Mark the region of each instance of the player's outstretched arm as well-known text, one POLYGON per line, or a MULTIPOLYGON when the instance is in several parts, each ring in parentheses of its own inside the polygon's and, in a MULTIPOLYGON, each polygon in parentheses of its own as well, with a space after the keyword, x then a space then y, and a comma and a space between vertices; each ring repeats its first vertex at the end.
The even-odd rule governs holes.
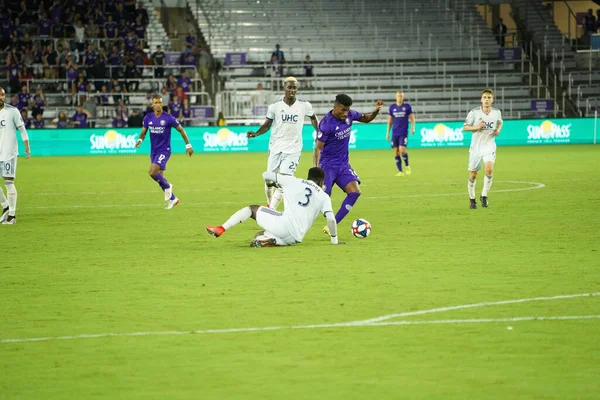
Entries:
POLYGON ((310 115, 311 123, 312 125, 315 130, 315 132, 318 132, 319 128, 318 126, 319 122, 318 117, 317 119, 316 115, 312 115, 311 117, 310 115))
POLYGON ((331 243, 335 245, 340 244, 346 244, 338 241, 337 230, 337 225, 333 211, 328 211, 324 214, 327 219, 327 225, 329 229, 331 243))
POLYGON ((272 120, 267 118, 260 128, 255 132, 251 131, 247 131, 247 137, 249 138, 253 138, 261 135, 265 133, 269 130, 271 126, 273 121, 272 120))
POLYGON ((140 134, 138 139, 137 139, 135 147, 138 149, 145 138, 147 131, 148 128, 146 127, 142 127, 142 130, 140 134))
POLYGON ((359 122, 368 123, 375 119, 378 114, 385 103, 381 100, 377 100, 375 107, 375 110, 372 112, 367 114, 363 114, 359 120, 359 122))
POLYGON ((185 131, 181 125, 179 125, 175 128, 179 131, 186 145, 186 154, 191 157, 194 151, 187 135, 185 131))

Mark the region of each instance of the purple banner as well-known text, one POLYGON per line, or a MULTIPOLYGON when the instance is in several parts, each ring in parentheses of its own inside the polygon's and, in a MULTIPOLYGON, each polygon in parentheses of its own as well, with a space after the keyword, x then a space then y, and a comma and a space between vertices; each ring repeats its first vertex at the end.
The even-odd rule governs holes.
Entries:
POLYGON ((226 53, 225 61, 225 65, 228 66, 232 66, 245 65, 246 63, 246 53, 226 53))
POLYGON ((534 99, 530 101, 532 111, 541 112, 546 112, 548 113, 553 111, 553 100, 551 99, 534 99))
POLYGON ((210 106, 193 106, 191 107, 192 113, 192 119, 208 120, 212 120, 214 117, 214 108, 210 106))
POLYGON ((516 61, 520 60, 520 48, 500 48, 499 51, 499 57, 501 60, 510 61, 516 61))

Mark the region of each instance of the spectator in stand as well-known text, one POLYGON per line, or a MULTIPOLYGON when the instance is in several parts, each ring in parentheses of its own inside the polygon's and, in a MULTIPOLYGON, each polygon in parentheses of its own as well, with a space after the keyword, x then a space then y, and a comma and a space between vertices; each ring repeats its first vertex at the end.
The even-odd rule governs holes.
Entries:
POLYGON ((57 118, 53 119, 51 122, 51 124, 56 126, 58 128, 68 128, 70 124, 69 120, 68 120, 66 115, 64 111, 60 111, 57 118))
POLYGON ((139 2, 137 3, 136 14, 137 16, 141 16, 142 23, 146 26, 148 25, 149 21, 148 13, 144 7, 143 2, 139 2))
POLYGON ((212 63, 212 56, 203 45, 199 51, 198 58, 200 77, 204 82, 209 78, 209 74, 212 63))
POLYGON ((166 63, 165 53, 162 51, 161 46, 157 46, 156 51, 152 55, 151 59, 154 66, 155 66, 154 75, 155 78, 164 78, 164 67, 166 63))
POLYGON ((45 122, 42 118, 42 114, 38 114, 34 117, 33 124, 33 128, 36 129, 40 129, 44 128, 45 124, 45 122))
POLYGON ((47 101, 41 88, 37 87, 34 96, 30 102, 32 111, 32 115, 34 118, 38 115, 42 115, 47 105, 47 101))
POLYGON ((177 96, 180 100, 182 102, 186 100, 187 99, 187 95, 186 93, 181 86, 177 86, 177 87, 174 93, 173 92, 173 96, 177 96))
POLYGON ((40 37, 45 38, 49 38, 51 35, 51 29, 52 23, 51 21, 45 13, 44 13, 40 15, 40 19, 38 23, 38 33, 40 37))
POLYGON ((93 79, 94 90, 98 90, 100 88, 105 84, 107 80, 106 69, 102 64, 99 57, 94 60, 94 64, 88 70, 88 78, 93 79))
POLYGON ((87 49, 83 54, 83 65, 85 68, 89 68, 94 65, 94 61, 96 60, 97 56, 97 54, 92 43, 87 44, 87 49))
POLYGON ((119 113, 126 122, 129 114, 129 113, 128 109, 123 100, 121 100, 115 110, 116 115, 117 113, 118 115, 119 113))
POLYGON ((107 0, 103 2, 104 7, 104 11, 105 13, 110 15, 116 12, 116 0, 107 0))
POLYGON ((182 125, 185 126, 190 126, 191 122, 192 112, 192 110, 189 104, 189 100, 187 98, 183 100, 183 106, 180 112, 179 120, 182 125))
POLYGON ((81 53, 84 51, 85 47, 85 28, 82 21, 78 20, 75 24, 74 26, 75 34, 75 45, 77 50, 81 53))
POLYGON ((33 62, 32 66, 33 70, 33 74, 35 78, 39 79, 43 77, 43 59, 42 61, 43 54, 43 50, 41 49, 39 44, 36 44, 33 48, 32 54, 33 56, 33 62))
POLYGON ((182 108, 182 105, 178 96, 173 96, 173 100, 169 103, 168 109, 169 107, 169 112, 173 117, 178 118, 180 117, 180 113, 182 108))
POLYGON ((599 33, 600 33, 600 8, 596 10, 596 32, 599 33))
POLYGON ((190 30, 189 29, 188 34, 185 39, 186 45, 188 45, 191 47, 197 44, 197 40, 196 36, 192 30, 190 30))
POLYGON ((133 56, 134 62, 134 63, 140 70, 140 76, 144 76, 143 75, 142 71, 145 65, 149 64, 149 61, 146 54, 142 43, 138 43, 138 45, 133 56))
POLYGON ((182 68, 180 75, 179 80, 178 78, 177 84, 182 87, 183 91, 187 93, 190 92, 191 88, 191 80, 188 75, 186 70, 182 68))
POLYGON ((125 69, 124 76, 126 80, 126 87, 128 92, 134 92, 138 90, 139 86, 139 80, 138 80, 141 76, 141 72, 130 58, 125 69))
POLYGON ((19 87, 19 81, 21 73, 21 67, 17 64, 17 60, 10 52, 8 56, 9 60, 6 75, 9 86, 10 92, 13 93, 17 92, 19 87))
POLYGON ((127 121, 124 120, 122 114, 118 113, 117 113, 114 118, 112 122, 112 127, 115 128, 123 128, 127 126, 127 121))
POLYGON ((495 32, 497 41, 499 43, 500 47, 505 47, 505 40, 507 32, 507 26, 503 23, 503 19, 499 17, 498 23, 495 28, 495 32))
POLYGON ((168 91, 167 86, 163 86, 159 94, 161 97, 163 101, 164 106, 165 105, 169 104, 171 98, 171 94, 168 91))
POLYGON ((104 25, 106 21, 104 15, 105 15, 102 9, 102 5, 97 3, 97 7, 94 12, 92 17, 98 26, 99 32, 99 37, 104 37, 104 25))
POLYGON ((219 112, 217 122, 217 126, 226 126, 226 121, 224 117, 223 112, 219 112))
POLYGON ((168 79, 165 86, 166 86, 167 91, 172 95, 175 91, 177 87, 177 83, 175 80, 174 76, 171 74, 169 74, 168 79))
POLYGON ((143 123, 143 118, 142 116, 137 109, 133 109, 131 114, 127 122, 127 126, 130 127, 142 127, 143 123))
POLYGON ((62 20, 62 13, 63 9, 61 0, 54 0, 49 10, 50 15, 50 19, 54 20, 59 19, 57 20, 62 20))
POLYGON ((53 19, 51 27, 51 37, 56 39, 60 39, 65 38, 66 34, 65 26, 61 20, 58 17, 53 19))
POLYGON ((312 78, 314 77, 313 70, 313 64, 312 64, 310 55, 307 55, 305 59, 304 66, 306 82, 306 88, 314 88, 312 84, 312 78))
POLYGON ((76 91, 78 95, 78 104, 83 104, 90 90, 89 84, 83 73, 79 72, 77 81, 74 86, 72 92, 74 96, 76 91))
POLYGON ((74 61, 72 55, 67 55, 67 62, 65 67, 66 69, 66 75, 67 81, 72 93, 75 94, 75 83, 77 80, 79 75, 78 66, 74 61))
POLYGON ((31 126, 31 121, 28 117, 28 110, 25 108, 24 108, 20 110, 22 121, 23 119, 24 124, 26 129, 29 129, 31 126))
POLYGON ((101 32, 100 28, 94 19, 90 19, 88 23, 85 28, 86 30, 86 38, 96 38, 100 37, 101 32))
POLYGON ((135 19, 135 21, 132 29, 137 37, 137 38, 141 43, 145 43, 146 39, 146 27, 143 23, 142 21, 142 17, 138 15, 135 19))
POLYGON ((272 56, 276 56, 279 67, 278 75, 280 78, 283 74, 283 66, 286 62, 285 55, 284 57, 284 52, 280 49, 280 45, 276 43, 275 49, 272 53, 272 56))
POLYGON ((113 45, 112 48, 107 57, 109 66, 110 66, 109 75, 112 78, 116 78, 120 77, 121 73, 120 65, 122 64, 122 57, 116 45, 113 45))
POLYGON ((102 106, 105 106, 109 104, 109 96, 108 89, 106 84, 101 85, 101 89, 98 93, 97 100, 98 98, 98 104, 102 106))
POLYGON ((76 112, 73 114, 72 119, 73 123, 76 128, 87 128, 87 118, 91 118, 91 114, 85 109, 80 105, 77 108, 76 112))
POLYGON ((588 13, 584 16, 583 24, 584 28, 584 36, 588 36, 596 32, 596 19, 593 13, 593 12, 592 8, 588 9, 588 13))
POLYGON ((44 75, 44 79, 57 79, 58 75, 58 68, 59 64, 58 53, 54 50, 54 46, 52 42, 48 44, 46 50, 42 56, 42 60, 44 75))
POLYGON ((29 68, 25 67, 23 67, 20 74, 20 81, 19 83, 21 87, 25 85, 25 86, 29 86, 29 85, 33 80, 33 76, 29 68))
POLYGON ((111 89, 112 94, 113 92, 113 100, 115 104, 119 104, 119 102, 123 100, 124 96, 123 97, 122 93, 127 93, 126 89, 120 82, 117 78, 114 78, 112 82, 111 89))
POLYGON ((270 77, 271 75, 271 90, 279 90, 279 83, 280 79, 278 78, 282 75, 280 75, 281 67, 276 55, 273 54, 271 58, 270 77))
POLYGON ((124 9, 128 18, 133 19, 135 18, 136 12, 136 0, 124 0, 124 9))
MULTIPOLYGON (((89 117, 94 120, 97 118, 97 101, 94 96, 90 95, 89 95, 86 100, 83 104, 83 108, 89 112, 89 117)), ((95 128, 95 121, 91 121, 90 126, 91 128, 95 128)))
POLYGON ((123 7, 123 5, 121 1, 117 1, 116 4, 116 10, 112 13, 114 17, 115 21, 121 21, 121 23, 127 20, 127 16, 123 7))
POLYGON ((132 54, 135 50, 137 46, 138 40, 134 31, 130 30, 124 40, 125 44, 126 51, 128 54, 132 54))
POLYGON ((22 86, 21 91, 17 95, 18 100, 18 104, 17 108, 20 110, 27 110, 28 105, 31 98, 31 94, 29 92, 28 87, 29 86, 26 85, 22 86))
POLYGON ((110 39, 116 39, 118 36, 118 29, 117 24, 113 19, 113 15, 108 13, 107 20, 104 24, 104 34, 105 38, 110 39))

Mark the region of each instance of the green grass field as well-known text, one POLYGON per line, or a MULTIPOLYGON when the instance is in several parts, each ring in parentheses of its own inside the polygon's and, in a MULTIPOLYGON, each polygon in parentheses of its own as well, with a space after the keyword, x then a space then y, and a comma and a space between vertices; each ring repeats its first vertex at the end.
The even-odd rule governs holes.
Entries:
MULTIPOLYGON (((216 239, 205 234, 204 225, 221 223, 244 205, 265 203, 261 175, 266 165, 266 154, 196 154, 190 159, 182 155, 172 157, 167 173, 182 204, 166 212, 158 186, 147 175, 147 156, 74 157, 20 159, 18 169, 19 210, 17 226, 0 226, 2 257, 0 269, 0 399, 446 399, 597 399, 600 392, 600 146, 503 147, 499 149, 489 209, 469 210, 466 192, 468 149, 410 150, 413 175, 397 179, 392 151, 354 151, 351 162, 363 181, 361 199, 340 227, 345 246, 332 246, 321 231, 326 219, 319 218, 301 245, 261 249, 247 247, 258 225, 252 219, 216 239), (374 229, 365 241, 352 238, 349 227, 353 218, 368 218, 374 229), (486 305, 480 303, 539 298, 535 300, 486 305)), ((299 177, 310 167, 311 156, 306 152, 299 168, 299 177)), ((344 196, 337 188, 332 195, 335 210, 344 196)))

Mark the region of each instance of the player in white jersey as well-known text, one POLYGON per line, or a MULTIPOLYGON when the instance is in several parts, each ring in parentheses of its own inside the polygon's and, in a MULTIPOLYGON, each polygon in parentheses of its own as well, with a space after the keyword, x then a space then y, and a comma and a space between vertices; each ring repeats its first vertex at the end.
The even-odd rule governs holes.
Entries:
POLYGON ((470 209, 477 209, 477 204, 475 198, 475 189, 477 173, 484 165, 485 169, 485 175, 483 189, 480 198, 483 207, 488 207, 488 193, 492 186, 493 170, 496 154, 496 148, 495 137, 499 135, 503 124, 502 116, 500 110, 492 107, 494 99, 492 90, 486 89, 482 91, 481 102, 482 106, 471 110, 468 115, 463 126, 463 130, 472 132, 471 146, 469 152, 469 163, 468 167, 469 173, 468 189, 470 209))
MULTIPOLYGON (((268 107, 265 123, 255 132, 247 131, 247 138, 253 138, 266 133, 272 126, 269 144, 269 152, 267 166, 267 171, 293 175, 300 161, 302 148, 302 130, 305 118, 309 117, 315 130, 318 131, 318 121, 312 106, 309 102, 297 99, 298 81, 293 77, 286 77, 284 81, 284 97, 268 107)), ((282 192, 281 188, 274 189, 265 185, 265 193, 267 200, 267 207, 276 209, 282 198, 282 192)))
POLYGON ((251 243, 251 247, 265 247, 290 245, 301 242, 303 238, 314 222, 319 213, 323 214, 327 219, 332 244, 339 244, 337 236, 337 227, 330 198, 322 188, 325 177, 325 171, 317 167, 309 168, 307 180, 272 172, 263 172, 263 178, 267 184, 283 188, 285 212, 278 212, 270 208, 254 205, 242 208, 235 213, 221 226, 207 226, 206 230, 211 236, 219 237, 232 227, 252 217, 265 231, 258 232, 251 243))
POLYGON ((17 192, 15 184, 18 150, 18 144, 16 134, 17 129, 18 129, 25 146, 26 159, 30 158, 30 149, 28 137, 24 122, 18 109, 10 105, 5 104, 6 95, 4 89, 0 87, 0 175, 3 177, 6 188, 7 196, 4 195, 4 191, 0 187, 0 204, 2 209, 0 217, 1 224, 16 224, 16 216, 17 192))

